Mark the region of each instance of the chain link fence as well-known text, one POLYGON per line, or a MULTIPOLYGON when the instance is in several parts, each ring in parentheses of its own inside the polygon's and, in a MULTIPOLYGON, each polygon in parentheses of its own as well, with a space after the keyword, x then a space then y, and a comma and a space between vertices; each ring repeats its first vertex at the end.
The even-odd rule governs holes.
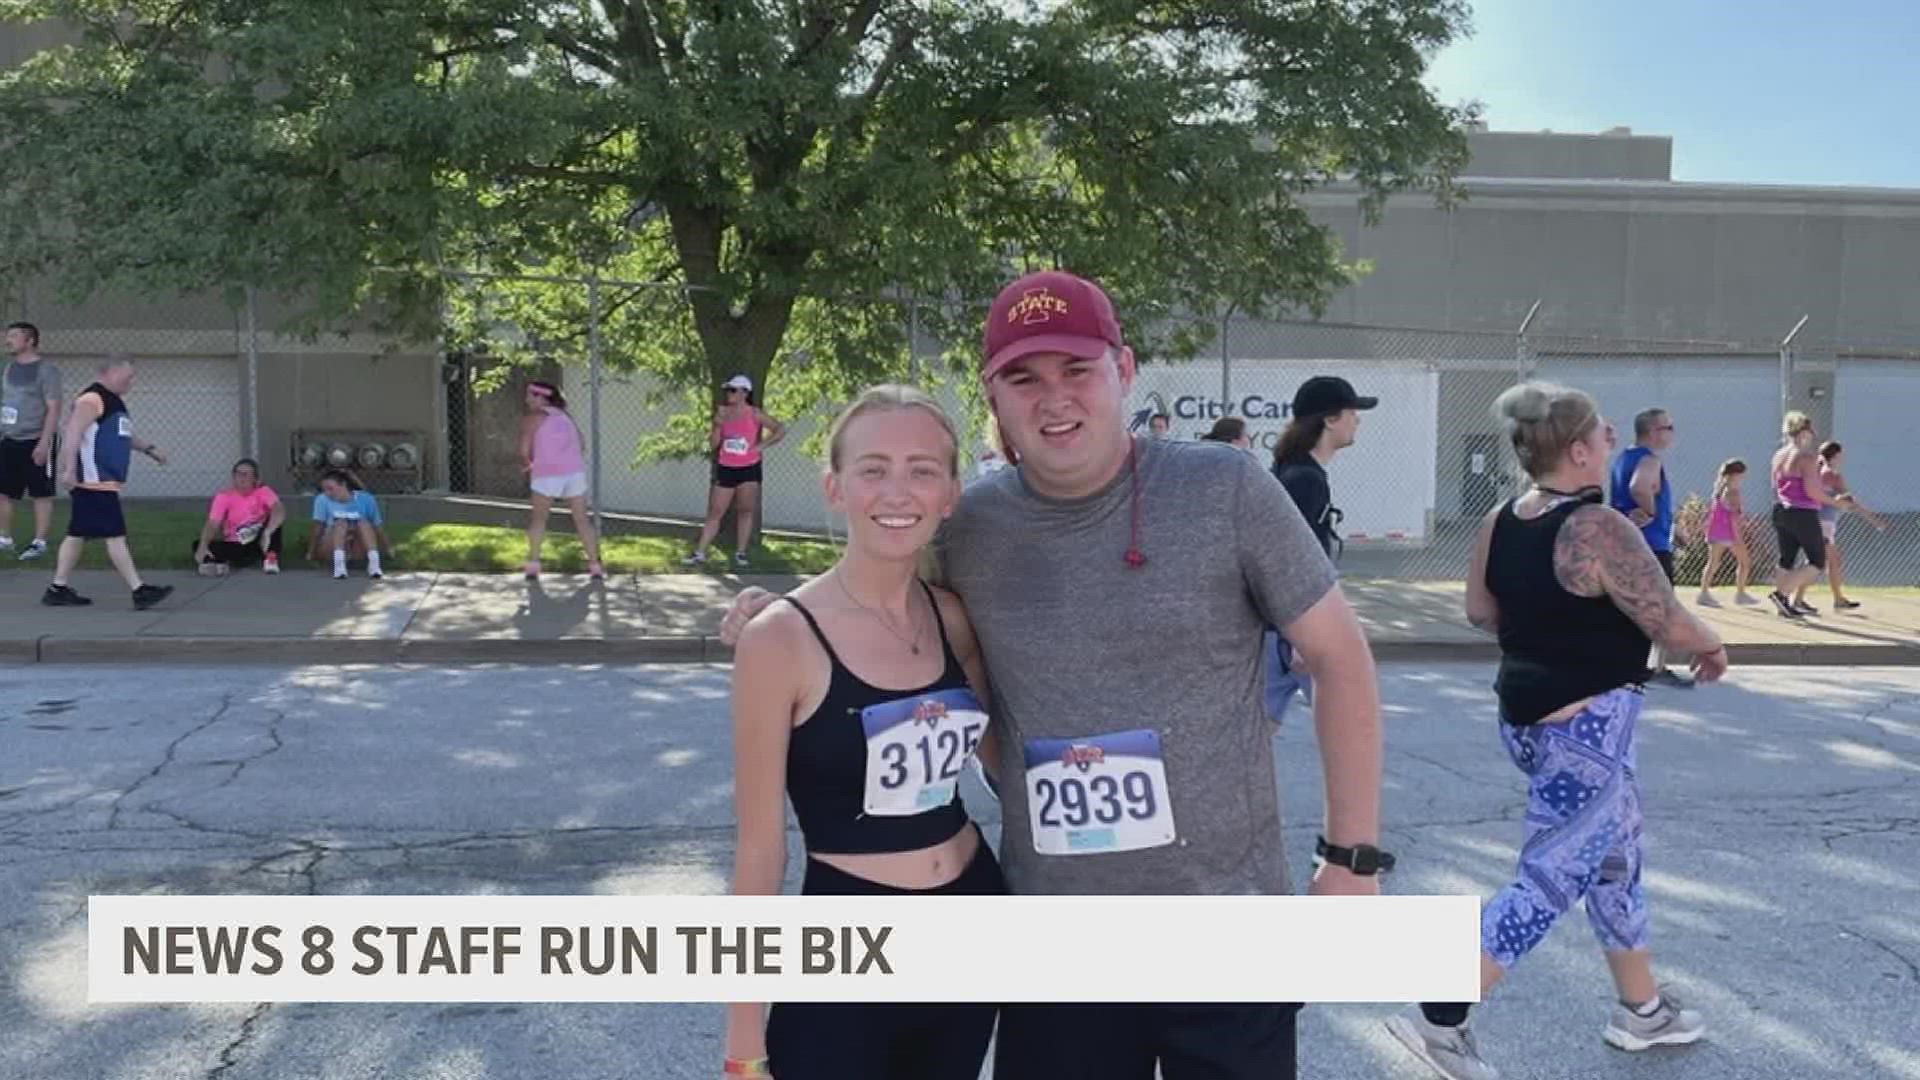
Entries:
POLYGON ((3 320, 29 322, 40 331, 39 353, 58 373, 62 400, 68 404, 93 381, 112 358, 132 359, 136 375, 126 399, 135 435, 153 443, 167 460, 164 465, 136 456, 128 492, 140 496, 204 496, 224 485, 236 459, 254 452, 252 432, 257 430, 245 310, 210 299, 70 308, 28 296, 15 297, 3 320))
MULTIPOLYGON (((1463 578, 1477 521, 1519 485, 1491 412, 1502 391, 1529 378, 1585 388, 1629 443, 1635 413, 1658 407, 1670 414, 1678 436, 1665 461, 1678 510, 1676 552, 1683 582, 1695 583, 1706 558, 1700 528, 1719 465, 1735 457, 1747 463, 1745 530, 1758 583, 1774 561, 1767 468, 1787 407, 1809 413, 1821 437, 1842 444, 1841 468, 1852 489, 1880 520, 1846 513, 1837 525, 1849 582, 1862 585, 1920 585, 1920 476, 1906 464, 1913 416, 1920 415, 1920 347, 1836 341, 1658 340, 1564 333, 1531 315, 1515 330, 1454 330, 1225 318, 1204 356, 1142 365, 1129 419, 1142 432, 1154 411, 1170 415, 1174 438, 1195 439, 1223 415, 1246 419, 1257 456, 1270 460, 1298 384, 1314 374, 1340 374, 1381 402, 1329 468, 1344 537, 1341 571, 1351 577, 1452 581, 1463 578)), ((540 377, 561 385, 586 438, 594 505, 608 531, 640 530, 692 538, 705 515, 713 464, 708 456, 659 456, 665 445, 700 446, 712 391, 678 286, 568 278, 454 275, 449 336, 440 349, 405 350, 350 336, 302 343, 273 336, 268 306, 203 300, 75 311, 16 295, 13 314, 41 325, 43 354, 61 366, 69 398, 108 354, 132 354, 139 374, 129 401, 139 431, 169 454, 169 466, 139 466, 138 494, 204 496, 222 484, 235 457, 259 456, 271 481, 297 491, 312 481, 301 454, 345 446, 357 468, 369 442, 388 454, 362 478, 387 490, 470 496, 520 504, 527 492, 516 445, 525 381, 540 377), (412 451, 395 468, 394 447, 412 451)), ((764 452, 761 527, 832 536, 842 531, 823 501, 818 436, 856 387, 836 385, 797 347, 775 361, 772 399, 756 394, 787 430, 784 440, 764 452)), ((906 307, 865 300, 872 323, 895 319, 896 340, 913 342, 908 364, 962 422, 970 477, 992 462, 975 406, 937 376, 939 351, 906 307)), ((731 551, 734 532, 727 520, 715 548, 731 551)))

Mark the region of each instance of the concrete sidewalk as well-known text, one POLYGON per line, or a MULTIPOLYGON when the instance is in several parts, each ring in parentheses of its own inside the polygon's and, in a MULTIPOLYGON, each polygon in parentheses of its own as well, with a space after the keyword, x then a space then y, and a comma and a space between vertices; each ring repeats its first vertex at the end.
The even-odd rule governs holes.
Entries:
MULTIPOLYGON (((86 608, 46 608, 38 600, 49 579, 42 572, 0 572, 0 661, 53 663, 170 661, 306 663, 589 663, 726 662, 731 652, 716 636, 721 617, 735 593, 750 583, 780 592, 797 585, 797 578, 709 574, 617 576, 597 584, 579 576, 549 575, 536 585, 510 575, 398 573, 376 582, 359 575, 342 582, 309 570, 267 577, 253 570, 218 579, 157 572, 149 580, 176 586, 176 592, 154 610, 133 611, 125 586, 110 571, 81 572, 73 585, 95 602, 86 608)), ((1723 591, 1721 607, 1697 609, 1718 626, 1738 664, 1920 665, 1920 596, 1862 591, 1863 608, 1789 623, 1767 605, 1735 606, 1723 591)), ((1437 661, 1493 658, 1493 641, 1464 622, 1460 583, 1348 579, 1344 584, 1380 659, 1437 661)))

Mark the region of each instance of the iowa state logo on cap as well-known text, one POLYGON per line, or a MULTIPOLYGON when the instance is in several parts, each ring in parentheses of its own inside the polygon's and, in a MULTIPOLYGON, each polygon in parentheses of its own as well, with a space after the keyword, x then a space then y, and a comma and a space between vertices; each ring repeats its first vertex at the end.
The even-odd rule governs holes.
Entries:
POLYGON ((1065 315, 1069 313, 1069 305, 1066 300, 1053 294, 1048 287, 1025 290, 1020 299, 1008 308, 1007 323, 1017 322, 1028 325, 1047 322, 1056 314, 1065 315))

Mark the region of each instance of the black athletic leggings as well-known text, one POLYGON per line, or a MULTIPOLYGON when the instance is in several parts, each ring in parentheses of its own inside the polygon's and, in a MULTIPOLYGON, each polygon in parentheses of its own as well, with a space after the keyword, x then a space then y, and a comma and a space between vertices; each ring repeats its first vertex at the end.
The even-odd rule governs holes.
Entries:
MULTIPOLYGON (((245 543, 217 539, 209 542, 209 562, 223 563, 236 567, 246 567, 262 563, 265 557, 257 542, 245 543)), ((282 553, 282 529, 273 529, 269 536, 269 549, 277 556, 282 553)), ((197 538, 192 545, 192 550, 198 552, 197 538)))
POLYGON ((1131 1003, 1047 1004, 1006 1004, 1002 1008, 995 1051, 994 1080, 1155 1080, 1157 1067, 1160 1080, 1293 1080, 1297 1075, 1296 1040, 1297 1004, 1137 1004, 1131 1003))
MULTIPOLYGON (((978 1080, 994 1028, 997 1005, 963 1003, 883 1003, 800 1002, 774 1004, 770 1011, 766 1035, 770 1071, 780 1080, 978 1080)), ((859 878, 809 858, 802 895, 909 896, 918 895, 1005 895, 1008 890, 997 860, 983 839, 972 861, 955 881, 930 890, 901 890, 859 878)))
POLYGON ((1826 558, 1826 545, 1817 510, 1775 506, 1772 515, 1779 551, 1778 564, 1782 570, 1794 570, 1797 555, 1804 550, 1809 565, 1817 569, 1824 569, 1826 558))

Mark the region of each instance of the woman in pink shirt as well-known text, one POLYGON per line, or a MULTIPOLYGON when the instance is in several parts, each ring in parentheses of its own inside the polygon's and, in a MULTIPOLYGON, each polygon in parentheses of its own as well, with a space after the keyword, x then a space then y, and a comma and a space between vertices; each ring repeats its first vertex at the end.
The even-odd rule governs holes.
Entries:
POLYGON ((207 519, 193 549, 195 562, 203 576, 222 576, 232 568, 261 564, 267 574, 278 574, 282 547, 281 528, 285 520, 285 508, 271 488, 259 482, 259 465, 251 459, 242 459, 233 466, 230 485, 213 496, 207 519))
POLYGON ((525 396, 528 411, 522 422, 520 449, 524 470, 530 474, 531 510, 528 528, 529 554, 525 569, 526 579, 535 580, 540 574, 540 550, 549 515, 555 500, 565 500, 571 511, 576 533, 586 555, 590 578, 603 578, 597 538, 589 518, 587 504, 588 482, 584 457, 584 437, 568 412, 560 389, 550 382, 534 381, 528 384, 525 396))
POLYGON ((748 566, 747 553, 758 508, 762 477, 762 451, 784 438, 784 427, 757 407, 753 397, 751 380, 743 374, 734 376, 724 384, 725 402, 717 408, 710 432, 710 444, 716 456, 706 519, 694 552, 683 560, 684 565, 704 565, 707 551, 717 535, 721 521, 730 505, 736 510, 736 567, 748 566))

